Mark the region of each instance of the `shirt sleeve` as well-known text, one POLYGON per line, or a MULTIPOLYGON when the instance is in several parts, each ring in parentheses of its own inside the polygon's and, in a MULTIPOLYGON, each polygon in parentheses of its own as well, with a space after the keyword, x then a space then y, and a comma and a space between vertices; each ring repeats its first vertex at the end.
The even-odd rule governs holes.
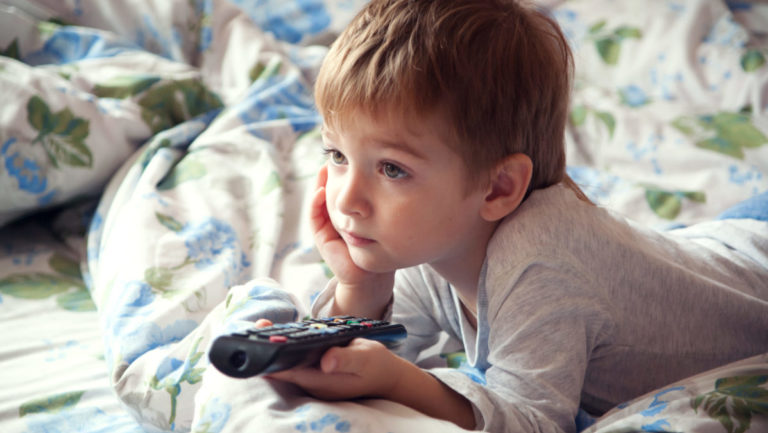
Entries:
MULTIPOLYGON (((310 313, 311 317, 327 317, 331 315, 330 312, 333 306, 335 296, 335 292, 338 282, 335 276, 326 284, 324 289, 320 292, 311 304, 310 309, 310 313)), ((392 302, 390 302, 387 307, 384 313, 384 319, 388 321, 392 314, 392 302)))
POLYGON ((486 344, 489 352, 484 384, 454 370, 432 370, 433 374, 444 383, 467 398, 474 406, 478 429, 499 432, 575 432, 575 422, 588 360, 593 349, 607 334, 610 324, 601 299, 581 287, 589 282, 558 265, 530 264, 521 274, 499 279, 508 285, 508 289, 496 291, 496 299, 489 299, 488 315, 485 319, 489 330, 486 344))
MULTIPOLYGON (((393 300, 386 309, 383 319, 404 325, 408 334, 405 342, 395 352, 400 356, 412 362, 416 361, 423 350, 433 346, 439 339, 443 328, 429 315, 425 314, 425 301, 418 295, 424 291, 416 289, 413 285, 419 283, 420 273, 416 268, 405 271, 397 271, 393 300)), ((337 282, 335 276, 318 295, 312 303, 311 308, 311 317, 328 317, 333 304, 337 282)))
POLYGON ((451 340, 456 341, 458 337, 445 322, 446 318, 440 305, 440 297, 435 287, 437 282, 433 280, 432 276, 421 267, 416 267, 399 271, 396 275, 391 320, 396 323, 401 323, 406 327, 408 334, 406 342, 395 352, 400 356, 412 362, 416 362, 419 357, 425 350, 434 346, 438 341, 443 332, 447 333, 451 340))
MULTIPOLYGON (((530 265, 518 274, 496 279, 504 282, 506 288, 495 290, 488 301, 487 316, 479 319, 488 330, 486 337, 477 343, 487 347, 487 368, 481 377, 453 368, 433 368, 426 371, 467 399, 473 406, 477 429, 486 431, 509 432, 573 433, 588 357, 606 331, 608 320, 601 301, 581 288, 590 285, 589 281, 566 270, 562 264, 549 265, 543 260, 530 265)), ((405 325, 409 334, 406 342, 396 353, 413 363, 423 350, 435 344, 443 330, 452 338, 460 340, 459 314, 454 303, 447 283, 423 269, 409 269, 396 276, 394 303, 387 319, 405 325)), ((312 313, 320 312, 332 303, 332 282, 314 302, 312 313)))

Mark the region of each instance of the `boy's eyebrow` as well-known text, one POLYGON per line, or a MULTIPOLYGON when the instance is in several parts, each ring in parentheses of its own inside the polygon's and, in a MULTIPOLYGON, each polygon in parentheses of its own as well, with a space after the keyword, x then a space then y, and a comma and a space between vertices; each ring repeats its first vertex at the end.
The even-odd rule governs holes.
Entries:
MULTIPOLYGON (((419 159, 426 160, 428 156, 415 147, 408 144, 401 140, 374 139, 375 142, 382 145, 386 149, 394 149, 411 155, 419 159)), ((322 136, 332 138, 336 136, 336 132, 329 128, 323 125, 320 129, 322 136)))
POLYGON ((399 140, 395 141, 387 140, 379 140, 378 142, 382 144, 384 148, 394 149, 411 155, 419 159, 426 160, 427 156, 417 148, 399 140))

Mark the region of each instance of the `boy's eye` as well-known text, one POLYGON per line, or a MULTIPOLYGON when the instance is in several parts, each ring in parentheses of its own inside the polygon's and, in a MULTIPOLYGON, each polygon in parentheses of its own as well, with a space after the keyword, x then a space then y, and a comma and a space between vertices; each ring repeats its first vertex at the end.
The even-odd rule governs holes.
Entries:
POLYGON ((346 158, 343 153, 337 150, 331 149, 326 149, 325 152, 327 155, 328 153, 332 163, 338 165, 344 164, 346 162, 346 158))
POLYGON ((345 157, 341 152, 337 151, 333 151, 331 154, 331 158, 334 163, 338 164, 342 164, 346 162, 346 158, 345 157))
POLYGON ((396 165, 391 163, 383 163, 382 168, 383 174, 387 177, 393 179, 398 179, 407 176, 406 172, 396 165))

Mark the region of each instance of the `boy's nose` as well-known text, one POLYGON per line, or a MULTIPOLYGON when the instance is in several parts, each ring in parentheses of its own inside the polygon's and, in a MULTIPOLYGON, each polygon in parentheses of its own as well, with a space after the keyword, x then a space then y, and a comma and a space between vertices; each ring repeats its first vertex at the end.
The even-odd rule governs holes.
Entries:
POLYGON ((350 171, 339 180, 339 185, 338 194, 336 198, 337 209, 343 214, 349 216, 353 216, 365 218, 370 214, 371 207, 367 197, 367 190, 365 176, 350 171))

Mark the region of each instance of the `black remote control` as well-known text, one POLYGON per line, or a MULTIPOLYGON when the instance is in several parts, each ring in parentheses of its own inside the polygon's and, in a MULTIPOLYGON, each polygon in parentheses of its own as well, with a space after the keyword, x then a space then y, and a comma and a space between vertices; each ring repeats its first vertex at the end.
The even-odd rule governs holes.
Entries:
POLYGON ((408 335, 404 326, 383 321, 351 316, 335 316, 328 318, 314 319, 273 325, 268 327, 250 329, 244 332, 220 336, 215 339, 210 349, 209 358, 212 364, 221 372, 232 377, 243 378, 317 363, 325 350, 333 346, 346 346, 352 339, 360 337, 379 341, 391 349, 398 347, 408 335))

